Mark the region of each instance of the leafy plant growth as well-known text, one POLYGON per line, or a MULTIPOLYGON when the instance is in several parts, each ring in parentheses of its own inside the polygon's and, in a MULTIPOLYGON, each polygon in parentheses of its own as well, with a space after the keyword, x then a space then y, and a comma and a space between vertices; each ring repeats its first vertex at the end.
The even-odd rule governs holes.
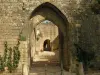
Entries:
POLYGON ((4 71, 5 67, 7 67, 10 73, 11 72, 13 71, 11 70, 15 70, 18 66, 20 58, 20 54, 19 47, 20 43, 18 38, 18 40, 16 46, 12 47, 14 48, 8 47, 8 45, 7 40, 4 44, 4 48, 5 48, 3 57, 0 56, 0 71, 4 71))
POLYGON ((97 3, 94 3, 91 7, 92 11, 96 14, 100 14, 100 0, 97 0, 97 3))
POLYGON ((90 65, 90 63, 95 57, 95 53, 93 51, 89 52, 86 51, 81 48, 78 44, 74 44, 75 48, 76 46, 76 51, 77 61, 79 62, 83 62, 84 69, 87 70, 87 69, 90 65))

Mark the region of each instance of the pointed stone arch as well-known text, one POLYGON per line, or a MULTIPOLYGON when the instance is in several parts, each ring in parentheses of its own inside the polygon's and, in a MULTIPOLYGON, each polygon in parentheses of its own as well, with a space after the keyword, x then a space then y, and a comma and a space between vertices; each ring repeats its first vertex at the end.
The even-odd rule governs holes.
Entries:
MULTIPOLYGON (((57 25, 59 32, 60 44, 59 42, 60 48, 60 56, 63 63, 63 67, 67 70, 69 70, 70 64, 70 55, 69 51, 70 53, 69 48, 69 42, 70 44, 69 37, 69 24, 66 17, 65 16, 57 7, 52 4, 48 2, 46 2, 42 4, 38 6, 38 7, 34 9, 29 18, 32 24, 30 27, 30 31, 31 30, 29 34, 31 34, 33 31, 33 30, 35 27, 36 26, 40 23, 45 20, 50 20, 51 21, 56 25, 57 25)), ((28 35, 30 36, 32 35, 28 35)), ((31 43, 31 40, 30 41, 31 43)))

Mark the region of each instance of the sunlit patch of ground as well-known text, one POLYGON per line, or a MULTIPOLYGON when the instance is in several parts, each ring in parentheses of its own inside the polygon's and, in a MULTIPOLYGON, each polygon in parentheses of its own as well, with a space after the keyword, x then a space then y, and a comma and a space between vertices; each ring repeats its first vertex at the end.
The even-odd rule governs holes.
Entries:
POLYGON ((47 62, 52 61, 59 61, 59 54, 58 56, 59 52, 54 53, 56 52, 44 51, 42 52, 40 52, 34 56, 33 60, 34 62, 43 61, 49 61, 47 62))

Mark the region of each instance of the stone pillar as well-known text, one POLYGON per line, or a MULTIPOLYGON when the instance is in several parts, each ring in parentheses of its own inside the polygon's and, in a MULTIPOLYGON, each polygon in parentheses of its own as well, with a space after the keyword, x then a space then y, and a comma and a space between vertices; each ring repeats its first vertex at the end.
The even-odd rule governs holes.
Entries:
MULTIPOLYGON (((20 57, 19 65, 18 68, 17 68, 19 72, 23 72, 24 73, 24 71, 26 71, 27 70, 27 73, 29 68, 28 67, 29 67, 29 63, 31 63, 29 61, 28 51, 29 49, 28 49, 28 42, 27 41, 20 41, 20 47, 19 46, 20 54, 21 56, 20 57)), ((26 72, 25 73, 26 73, 26 72)), ((24 74, 23 74, 24 75, 24 74)), ((26 75, 26 74, 25 75, 26 75)))
POLYGON ((81 61, 79 64, 79 73, 80 75, 84 75, 83 63, 81 61))
POLYGON ((84 75, 83 63, 81 62, 79 62, 76 67, 77 67, 76 70, 76 75, 84 75))
POLYGON ((29 75, 29 69, 28 65, 23 65, 23 75, 29 75))

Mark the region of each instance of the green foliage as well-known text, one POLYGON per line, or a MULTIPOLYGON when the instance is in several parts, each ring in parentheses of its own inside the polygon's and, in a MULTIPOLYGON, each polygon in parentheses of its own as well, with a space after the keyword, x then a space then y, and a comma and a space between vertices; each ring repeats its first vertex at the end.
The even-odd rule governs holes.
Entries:
POLYGON ((100 0, 98 0, 97 1, 100 5, 100 0))
POLYGON ((4 69, 3 59, 0 55, 0 71, 3 71, 4 69))
POLYGON ((13 67, 16 68, 18 67, 19 62, 20 58, 19 45, 20 44, 18 40, 18 42, 17 45, 13 47, 13 67))
POLYGON ((12 63, 12 50, 11 46, 8 50, 8 58, 7 65, 10 72, 12 71, 12 66, 13 68, 12 63))
POLYGON ((18 38, 18 41, 16 45, 16 47, 15 45, 12 49, 11 47, 8 48, 7 40, 4 44, 4 46, 5 48, 3 57, 0 56, 0 70, 3 71, 4 69, 4 67, 8 67, 9 72, 12 72, 12 70, 16 69, 18 66, 20 58, 20 54, 19 47, 20 43, 18 38))
POLYGON ((96 14, 100 14, 100 4, 96 4, 92 5, 91 10, 92 8, 92 11, 96 14))
POLYGON ((26 41, 26 37, 22 36, 20 37, 20 41, 26 41))
POLYGON ((89 67, 90 63, 95 57, 95 53, 93 51, 89 52, 86 51, 81 48, 78 44, 74 44, 75 48, 76 46, 76 51, 77 61, 79 62, 83 62, 83 64, 86 68, 89 67))
POLYGON ((22 31, 19 35, 19 40, 22 41, 26 41, 26 37, 24 36, 22 36, 22 31))
POLYGON ((91 10, 96 14, 100 14, 100 0, 95 0, 98 2, 91 5, 91 10))
POLYGON ((88 62, 92 60, 93 58, 94 60, 95 54, 93 51, 89 52, 83 50, 78 44, 74 44, 76 48, 76 55, 78 59, 79 62, 83 62, 87 61, 88 62))
POLYGON ((4 54, 4 66, 7 66, 7 56, 8 46, 7 41, 5 41, 4 46, 5 47, 4 54))

